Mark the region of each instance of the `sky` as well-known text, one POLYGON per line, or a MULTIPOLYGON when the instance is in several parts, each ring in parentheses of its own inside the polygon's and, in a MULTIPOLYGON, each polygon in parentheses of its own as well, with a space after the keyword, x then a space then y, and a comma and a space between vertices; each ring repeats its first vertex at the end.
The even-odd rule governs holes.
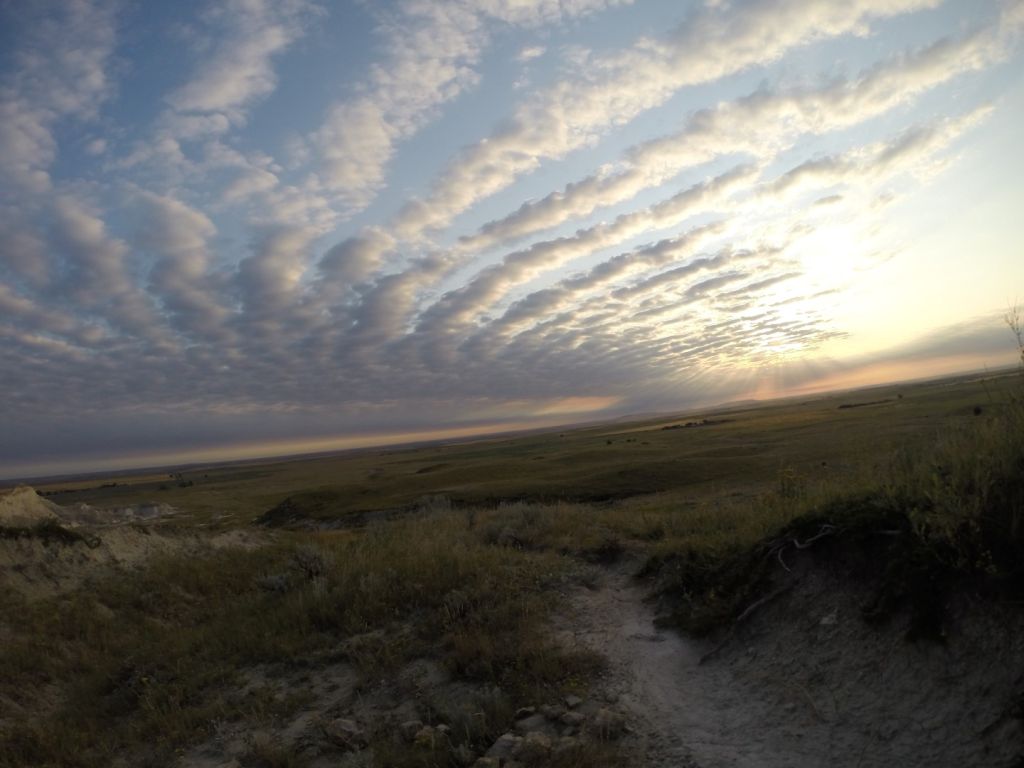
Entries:
POLYGON ((1024 2, 1017 0, 397 0, 393 2, 288 0, 156 3, 120 0, 0 0, 0 478, 291 453, 586 421, 1009 365, 1020 357, 1002 316, 1024 300, 1024 144, 1024 2))

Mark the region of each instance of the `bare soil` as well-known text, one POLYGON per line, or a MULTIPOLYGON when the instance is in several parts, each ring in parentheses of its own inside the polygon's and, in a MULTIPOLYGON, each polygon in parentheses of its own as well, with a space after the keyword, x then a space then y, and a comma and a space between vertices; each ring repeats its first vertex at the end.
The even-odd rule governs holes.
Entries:
POLYGON ((585 645, 606 655, 610 669, 602 683, 606 696, 631 716, 633 733, 628 746, 638 766, 678 766, 688 768, 780 768, 902 766, 1012 768, 1024 760, 1024 621, 1019 606, 995 605, 959 594, 950 608, 952 619, 946 644, 906 642, 906 625, 899 616, 883 628, 869 627, 859 615, 867 596, 862 588, 813 567, 795 575, 791 590, 761 608, 724 638, 696 641, 655 626, 656 606, 646 598, 650 588, 632 577, 636 564, 603 571, 591 590, 579 590, 559 628, 565 641, 585 645))

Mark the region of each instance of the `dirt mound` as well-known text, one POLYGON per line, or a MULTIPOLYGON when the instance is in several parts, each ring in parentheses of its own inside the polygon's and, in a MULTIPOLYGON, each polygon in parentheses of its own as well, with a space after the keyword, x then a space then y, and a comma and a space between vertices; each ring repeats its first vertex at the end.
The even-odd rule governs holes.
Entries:
POLYGON ((818 512, 795 519, 783 529, 749 549, 724 558, 690 552, 648 562, 644 573, 658 576, 659 590, 669 607, 668 624, 700 637, 745 620, 753 611, 791 589, 808 568, 825 568, 865 590, 866 597, 859 610, 863 620, 880 625, 898 614, 909 614, 908 639, 944 640, 949 617, 947 607, 955 593, 967 591, 995 600, 1019 600, 1024 594, 1024 572, 1011 550, 999 551, 996 544, 978 536, 966 525, 951 538, 931 536, 914 524, 905 510, 914 507, 905 501, 870 495, 837 501, 818 512))
POLYGON ((78 503, 65 506, 59 505, 42 497, 30 486, 19 486, 11 490, 0 492, 0 527, 29 529, 41 526, 92 527, 122 525, 128 523, 148 523, 178 515, 179 510, 168 504, 152 502, 108 508, 95 507, 85 503, 78 503))
POLYGON ((67 592, 88 582, 111 566, 131 568, 142 564, 155 554, 186 551, 194 542, 180 536, 168 536, 148 530, 129 527, 107 529, 100 532, 81 535, 74 531, 57 527, 68 536, 41 535, 48 530, 42 527, 31 535, 0 539, 0 582, 31 599, 67 592))
POLYGON ((638 604, 643 592, 623 573, 611 579, 612 598, 581 597, 586 612, 603 614, 589 629, 610 656, 620 656, 618 684, 649 737, 645 745, 651 766, 689 760, 700 768, 838 766, 997 766, 1017 768, 1024 762, 1024 610, 1020 604, 1020 566, 985 554, 984 541, 966 531, 951 538, 928 536, 908 517, 904 500, 871 495, 843 500, 796 520, 750 549, 722 558, 691 551, 648 563, 643 572, 658 577, 664 617, 655 623, 652 609, 638 604))
POLYGON ((42 498, 29 486, 19 486, 13 489, 5 491, 0 491, 0 526, 7 527, 32 527, 47 523, 60 522, 59 506, 42 498))
POLYGON ((64 593, 87 584, 114 568, 128 570, 144 567, 153 556, 199 554, 221 548, 249 549, 266 542, 266 536, 256 531, 230 531, 214 535, 197 532, 182 532, 158 525, 106 525, 98 527, 66 527, 53 523, 45 523, 34 527, 7 531, 15 535, 0 536, 0 584, 31 599, 64 593))

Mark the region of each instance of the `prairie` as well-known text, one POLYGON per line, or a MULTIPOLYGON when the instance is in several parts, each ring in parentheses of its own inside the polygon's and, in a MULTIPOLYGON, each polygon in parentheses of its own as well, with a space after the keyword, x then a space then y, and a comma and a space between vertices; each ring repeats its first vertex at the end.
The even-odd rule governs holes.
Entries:
POLYGON ((151 765, 317 766, 322 765, 765 765, 858 764, 828 750, 900 755, 901 764, 1005 764, 1024 747, 1014 704, 1024 663, 1020 643, 989 648, 1001 676, 964 664, 942 684, 931 655, 917 672, 937 677, 924 691, 967 703, 978 684, 987 690, 976 732, 944 744, 901 724, 886 738, 862 735, 906 715, 907 696, 884 697, 854 728, 841 714, 865 693, 855 685, 881 651, 850 654, 847 668, 819 658, 816 675, 802 680, 792 655, 825 653, 824 629, 837 625, 846 633, 827 641, 874 649, 916 633, 968 657, 982 625, 998 614, 1003 628, 1020 624, 1024 458, 1020 373, 1003 372, 490 439, 233 465, 206 466, 37 485, 41 497, 68 510, 83 503, 100 510, 159 503, 178 511, 160 519, 2 530, 0 572, 8 586, 0 598, 0 765, 151 765), (737 735, 755 714, 769 722, 777 709, 797 733, 789 741, 737 735), (815 646, 802 631, 780 652, 777 632, 813 614, 815 646), (709 729, 722 731, 706 744, 664 742, 663 735, 709 729), (832 618, 872 603, 882 628, 832 618), (710 721, 679 719, 683 700, 689 709, 738 713, 710 721), (774 647, 756 666, 744 649, 774 647), (764 684, 785 672, 787 685, 764 684))

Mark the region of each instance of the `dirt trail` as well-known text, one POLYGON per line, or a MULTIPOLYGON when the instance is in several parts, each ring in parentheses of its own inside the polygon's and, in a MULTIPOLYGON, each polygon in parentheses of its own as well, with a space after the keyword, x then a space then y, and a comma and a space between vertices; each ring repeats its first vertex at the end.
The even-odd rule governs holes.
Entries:
POLYGON ((763 710, 751 693, 726 671, 700 666, 700 658, 708 649, 673 632, 654 627, 654 608, 644 600, 644 590, 622 570, 603 572, 596 589, 578 593, 571 630, 575 640, 604 654, 611 665, 605 684, 607 695, 632 716, 635 744, 631 744, 644 759, 646 766, 671 766, 690 767, 792 765, 792 755, 781 761, 771 761, 751 736, 764 729, 763 710))
POLYGON ((946 647, 908 645, 898 627, 882 632, 865 627, 856 612, 860 595, 813 577, 770 606, 704 665, 699 660, 712 646, 654 627, 654 607, 645 600, 646 590, 622 568, 601 572, 594 589, 579 592, 561 630, 564 638, 587 646, 607 656, 610 668, 603 684, 605 695, 631 716, 634 733, 628 746, 645 768, 870 768, 874 766, 1017 766, 1024 749, 1024 732, 1014 710, 1024 668, 1024 648, 1018 626, 1002 617, 964 622, 970 626, 952 637, 946 647))

